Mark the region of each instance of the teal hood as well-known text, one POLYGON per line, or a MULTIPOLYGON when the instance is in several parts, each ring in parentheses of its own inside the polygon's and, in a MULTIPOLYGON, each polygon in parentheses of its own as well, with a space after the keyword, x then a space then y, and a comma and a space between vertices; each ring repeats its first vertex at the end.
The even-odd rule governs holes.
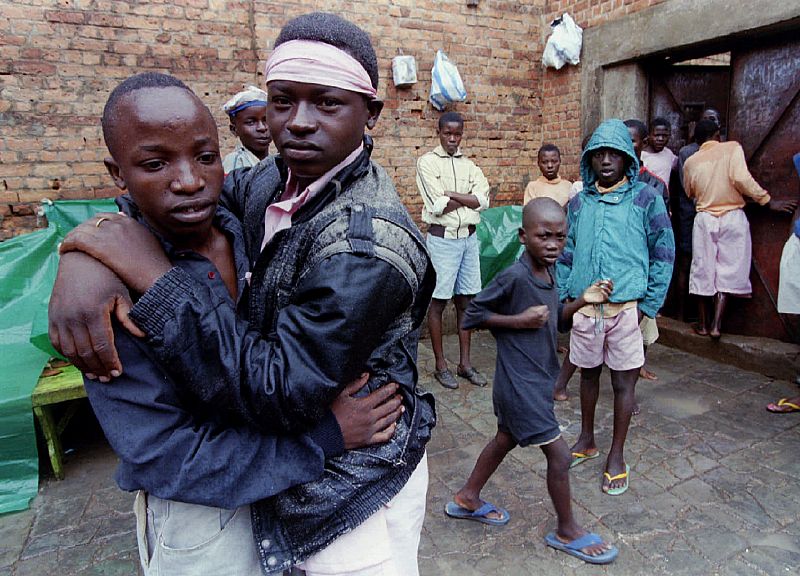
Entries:
POLYGON ((604 122, 594 131, 581 156, 580 169, 581 176, 585 187, 593 185, 597 181, 597 176, 591 166, 591 158, 592 152, 600 148, 612 148, 625 154, 630 161, 626 170, 625 174, 630 182, 634 183, 638 180, 639 162, 636 156, 627 126, 620 119, 612 119, 604 122))

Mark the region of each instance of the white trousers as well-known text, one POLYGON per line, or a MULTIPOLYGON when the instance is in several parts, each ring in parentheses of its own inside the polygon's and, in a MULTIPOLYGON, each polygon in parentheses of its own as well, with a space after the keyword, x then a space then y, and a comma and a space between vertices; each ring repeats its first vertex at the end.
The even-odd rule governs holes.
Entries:
POLYGON ((418 576, 418 550, 425 510, 428 481, 427 455, 425 454, 403 489, 389 502, 354 530, 338 538, 326 548, 309 558, 299 566, 309 576, 418 576))

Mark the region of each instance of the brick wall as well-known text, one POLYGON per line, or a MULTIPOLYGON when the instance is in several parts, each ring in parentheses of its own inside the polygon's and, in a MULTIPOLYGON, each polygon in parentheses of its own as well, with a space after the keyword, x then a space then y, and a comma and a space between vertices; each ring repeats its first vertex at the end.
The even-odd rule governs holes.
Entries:
POLYGON ((105 153, 98 120, 107 94, 124 77, 143 70, 169 71, 188 83, 211 108, 219 123, 223 152, 234 146, 219 104, 247 83, 261 84, 259 70, 281 26, 293 16, 316 9, 337 12, 371 32, 381 66, 381 88, 386 106, 373 135, 377 143, 376 158, 391 173, 408 208, 417 217, 421 208, 414 181, 415 158, 437 144, 434 127, 438 114, 427 102, 434 51, 441 47, 459 67, 470 97, 455 108, 467 117, 464 150, 482 167, 493 186, 497 204, 520 202, 525 183, 537 174, 534 154, 543 141, 554 141, 564 152, 564 176, 576 177, 579 141, 580 71, 575 67, 543 72, 540 61, 550 19, 567 10, 581 26, 592 25, 649 6, 655 1, 556 2, 543 0, 520 2, 480 0, 478 8, 467 8, 465 0, 367 0, 357 1, 170 0, 140 1, 82 0, 0 0, 0 151, 0 240, 36 227, 35 209, 42 198, 60 199, 102 197, 115 193, 101 163, 105 153), (419 82, 411 88, 395 89, 391 83, 391 58, 400 52, 416 56, 419 82))

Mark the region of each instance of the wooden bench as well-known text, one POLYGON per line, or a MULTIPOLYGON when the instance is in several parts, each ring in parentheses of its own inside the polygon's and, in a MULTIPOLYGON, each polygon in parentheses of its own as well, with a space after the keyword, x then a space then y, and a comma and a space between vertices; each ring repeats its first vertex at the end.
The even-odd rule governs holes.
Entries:
POLYGON ((60 436, 80 405, 73 400, 86 398, 82 374, 72 364, 59 368, 60 372, 54 375, 40 377, 32 394, 32 401, 33 411, 39 423, 47 445, 50 460, 55 477, 60 480, 64 478, 63 463, 63 457, 60 436), (56 420, 53 410, 54 405, 69 402, 64 413, 56 420))

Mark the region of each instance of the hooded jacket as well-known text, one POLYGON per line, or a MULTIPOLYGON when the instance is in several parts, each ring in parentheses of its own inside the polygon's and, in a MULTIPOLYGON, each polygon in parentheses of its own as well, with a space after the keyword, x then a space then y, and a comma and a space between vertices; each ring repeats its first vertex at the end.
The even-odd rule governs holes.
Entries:
POLYGON ((627 128, 622 121, 614 119, 602 123, 593 134, 581 156, 581 174, 584 185, 583 191, 572 199, 568 206, 568 234, 565 247, 556 265, 559 298, 578 298, 590 284, 601 279, 611 279, 615 285, 610 298, 610 302, 621 303, 636 300, 640 310, 649 317, 654 317, 663 304, 671 278, 675 249, 674 238, 665 204, 658 191, 638 179, 639 166, 627 128), (598 178, 591 165, 592 153, 601 148, 611 148, 624 154, 626 158, 625 176, 629 179, 626 184, 609 193, 601 194, 596 186, 598 178))

